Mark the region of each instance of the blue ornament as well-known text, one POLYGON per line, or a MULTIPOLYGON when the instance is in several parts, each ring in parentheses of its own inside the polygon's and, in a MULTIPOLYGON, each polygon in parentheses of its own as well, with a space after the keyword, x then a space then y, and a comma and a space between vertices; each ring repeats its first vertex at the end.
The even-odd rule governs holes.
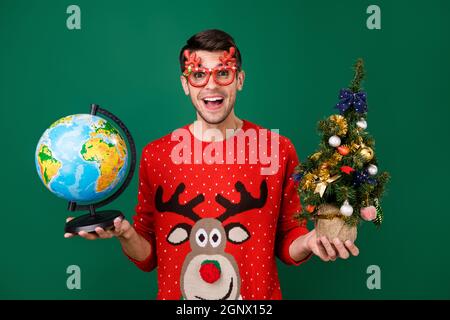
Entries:
POLYGON ((366 169, 362 171, 357 171, 354 176, 353 184, 354 186, 358 187, 363 184, 366 183, 373 185, 377 184, 376 183, 376 180, 370 176, 367 169, 366 169))
POLYGON ((362 91, 354 93, 349 88, 345 88, 340 90, 339 99, 341 100, 336 104, 336 108, 340 110, 341 114, 345 112, 349 108, 353 105, 355 109, 358 113, 363 113, 367 112, 366 93, 362 91))
POLYGON ((294 181, 297 182, 299 182, 301 180, 304 175, 304 173, 294 173, 292 176, 294 181))

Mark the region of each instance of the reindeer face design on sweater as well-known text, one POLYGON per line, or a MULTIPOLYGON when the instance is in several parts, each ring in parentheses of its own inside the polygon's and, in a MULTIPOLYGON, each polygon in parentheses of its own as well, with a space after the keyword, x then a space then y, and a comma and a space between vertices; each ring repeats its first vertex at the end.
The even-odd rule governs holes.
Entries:
POLYGON ((238 181, 235 185, 236 190, 240 193, 241 197, 239 203, 233 203, 219 194, 215 198, 216 202, 226 209, 218 218, 201 218, 193 211, 194 207, 204 201, 204 195, 200 194, 185 204, 179 204, 179 196, 185 189, 185 185, 181 183, 167 202, 163 202, 163 188, 159 186, 155 195, 155 204, 158 211, 163 212, 173 212, 190 219, 192 224, 182 223, 175 225, 166 238, 169 243, 176 246, 188 241, 192 250, 186 257, 182 266, 180 283, 183 299, 208 300, 226 300, 241 299, 240 291, 241 281, 238 266, 233 256, 225 252, 227 241, 236 244, 240 244, 250 239, 250 233, 241 223, 225 223, 228 218, 255 208, 261 208, 265 205, 268 193, 267 183, 264 179, 260 185, 260 193, 259 198, 253 197, 246 189, 242 182, 238 181))

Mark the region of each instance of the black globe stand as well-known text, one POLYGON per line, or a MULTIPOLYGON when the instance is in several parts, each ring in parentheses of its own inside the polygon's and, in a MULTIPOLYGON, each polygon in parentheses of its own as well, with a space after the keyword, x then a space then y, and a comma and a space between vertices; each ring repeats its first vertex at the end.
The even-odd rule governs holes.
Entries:
POLYGON ((128 173, 122 185, 109 197, 95 204, 83 205, 78 204, 72 201, 69 201, 68 206, 69 211, 89 210, 89 213, 80 216, 66 223, 65 228, 65 232, 70 233, 77 233, 81 231, 90 232, 95 232, 95 228, 100 227, 106 230, 112 229, 114 226, 114 221, 117 217, 124 218, 124 216, 119 210, 109 210, 97 211, 95 210, 115 200, 127 187, 131 181, 135 170, 136 160, 136 150, 134 141, 128 129, 119 118, 108 111, 99 107, 98 105, 92 103, 90 112, 93 116, 99 113, 106 116, 115 122, 125 134, 130 150, 130 165, 128 173))
POLYGON ((66 223, 65 232, 76 233, 81 231, 90 232, 95 232, 95 228, 100 227, 106 230, 113 229, 114 221, 117 217, 124 218, 124 215, 120 211, 116 210, 105 210, 103 211, 99 211, 92 214, 86 214, 78 217, 66 223))

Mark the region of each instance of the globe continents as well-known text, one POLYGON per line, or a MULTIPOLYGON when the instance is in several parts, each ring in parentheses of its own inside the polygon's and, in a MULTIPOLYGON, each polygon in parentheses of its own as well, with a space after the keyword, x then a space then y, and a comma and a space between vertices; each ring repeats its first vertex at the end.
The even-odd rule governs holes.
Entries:
POLYGON ((47 188, 58 197, 71 201, 86 203, 94 203, 110 195, 117 185, 121 184, 125 178, 128 165, 128 152, 126 144, 119 131, 108 121, 98 116, 87 114, 77 114, 62 118, 55 122, 44 132, 37 145, 35 156, 35 162, 39 177, 47 188))

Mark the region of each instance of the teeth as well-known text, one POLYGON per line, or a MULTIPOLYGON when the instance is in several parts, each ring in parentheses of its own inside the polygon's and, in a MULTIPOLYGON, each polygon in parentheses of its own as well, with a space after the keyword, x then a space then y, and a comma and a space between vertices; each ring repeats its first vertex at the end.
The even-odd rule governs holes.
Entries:
POLYGON ((223 100, 223 98, 218 97, 215 97, 211 98, 206 98, 203 100, 208 101, 214 101, 223 100))

